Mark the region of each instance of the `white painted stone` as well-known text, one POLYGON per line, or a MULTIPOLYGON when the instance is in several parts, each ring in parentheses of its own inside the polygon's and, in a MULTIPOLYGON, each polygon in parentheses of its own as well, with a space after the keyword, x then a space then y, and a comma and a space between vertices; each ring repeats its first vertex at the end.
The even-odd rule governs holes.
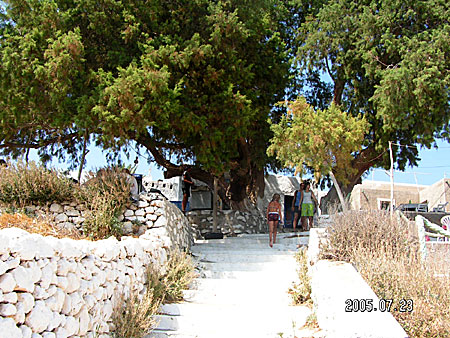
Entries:
POLYGON ((63 206, 59 205, 61 204, 53 203, 50 207, 50 212, 55 213, 62 213, 64 210, 63 206))
POLYGON ((155 208, 151 206, 150 206, 146 208, 145 209, 146 213, 152 214, 155 210, 155 208))
POLYGON ((20 259, 21 258, 17 257, 12 258, 14 257, 9 256, 7 260, 4 261, 5 264, 7 264, 7 269, 10 270, 15 268, 20 265, 20 259))
POLYGON ((29 293, 18 293, 18 302, 22 304, 23 306, 24 311, 26 314, 30 312, 34 306, 35 305, 35 301, 33 296, 29 293))
POLYGON ((68 338, 69 336, 67 330, 63 327, 59 327, 55 330, 56 336, 58 338, 68 338))
POLYGON ((22 332, 16 325, 13 319, 11 318, 1 318, 0 316, 0 325, 2 337, 9 338, 22 338, 22 332))
POLYGON ((0 276, 4 274, 7 270, 8 272, 9 267, 8 269, 8 264, 4 263, 6 262, 0 261, 0 276))
POLYGON ((50 285, 52 280, 53 274, 54 274, 53 269, 51 265, 47 265, 43 267, 41 271, 41 277, 39 281, 40 285, 45 289, 49 288, 50 285))
POLYGON ((138 204, 138 208, 145 208, 149 207, 150 204, 147 201, 143 200, 139 200, 138 204))
POLYGON ((31 278, 29 269, 27 269, 21 266, 19 266, 10 272, 14 278, 16 284, 14 288, 15 291, 23 291, 32 293, 34 290, 34 283, 33 283, 31 278))
POLYGON ((68 285, 66 289, 64 290, 68 293, 71 293, 79 289, 80 285, 80 278, 76 275, 73 273, 69 273, 67 276, 68 281, 68 285))
POLYGON ((139 209, 135 211, 135 215, 138 216, 145 216, 146 213, 144 209, 139 209))
POLYGON ((59 276, 57 278, 57 287, 58 287, 64 291, 67 289, 69 283, 67 277, 59 276))
POLYGON ((72 316, 68 316, 66 319, 66 324, 65 322, 64 328, 66 329, 68 336, 71 336, 76 334, 79 330, 79 321, 75 318, 72 316))
POLYGON ((55 218, 55 222, 60 223, 67 222, 69 218, 68 217, 65 213, 62 213, 58 214, 55 218))
POLYGON ((124 214, 124 217, 127 217, 134 216, 134 211, 129 209, 127 209, 124 214))
POLYGON ((25 325, 21 325, 20 328, 20 329, 22 333, 22 337, 25 338, 31 338, 33 333, 31 329, 25 325))
POLYGON ((65 296, 63 304, 61 311, 62 314, 67 315, 72 311, 72 296, 67 294, 65 294, 65 296))
POLYGON ((167 225, 167 220, 165 216, 160 216, 154 223, 154 227, 163 227, 167 225))
POLYGON ((76 317, 79 322, 79 330, 77 334, 81 336, 84 336, 87 332, 89 328, 89 325, 90 317, 87 309, 86 306, 84 306, 76 317))
POLYGON ((74 316, 79 313, 84 304, 84 300, 80 295, 80 294, 76 292, 72 294, 71 295, 71 306, 72 308, 69 314, 72 316, 74 316))
POLYGON ((97 300, 90 294, 83 297, 88 310, 90 310, 95 304, 97 300))
POLYGON ((158 216, 154 214, 150 214, 150 213, 146 215, 146 219, 152 221, 156 221, 158 217, 158 216))
POLYGON ((56 334, 52 332, 44 332, 42 335, 43 338, 56 338, 56 334))
POLYGON ((1 234, 9 238, 10 243, 14 240, 22 237, 30 235, 28 232, 22 229, 14 227, 9 227, 11 228, 5 228, 0 231, 1 234))
POLYGON ((9 254, 10 250, 9 252, 10 237, 5 233, 4 234, 4 230, 0 230, 0 254, 9 254))
POLYGON ((13 316, 17 313, 17 309, 15 305, 11 304, 2 304, 4 303, 0 304, 0 316, 7 317, 13 316))
POLYGON ((46 330, 48 331, 52 331, 61 325, 62 319, 64 316, 59 314, 59 313, 53 311, 52 313, 52 317, 48 326, 46 330))
POLYGON ((125 217, 125 220, 130 221, 135 221, 136 220, 136 216, 132 215, 134 216, 129 216, 125 217))
POLYGON ((24 307, 22 303, 18 303, 16 306, 17 311, 14 317, 16 324, 23 324, 25 321, 26 315, 24 309, 24 307))
POLYGON ((146 219, 144 216, 136 216, 136 221, 143 223, 145 223, 146 219))
POLYGON ((78 241, 67 238, 63 238, 58 240, 58 244, 59 244, 57 249, 55 248, 56 251, 59 252, 60 256, 66 258, 66 259, 75 258, 80 258, 82 252, 78 247, 77 242, 78 241))
POLYGON ((112 236, 107 239, 101 240, 96 242, 96 247, 94 250, 95 254, 102 258, 103 260, 108 262, 109 261, 118 257, 118 253, 120 252, 120 247, 118 242, 116 238, 112 236))
POLYGON ((13 292, 9 292, 11 293, 4 293, 3 296, 3 302, 10 303, 14 304, 17 303, 18 299, 17 293, 13 292))
POLYGON ((44 301, 36 301, 34 307, 26 317, 25 324, 31 328, 33 332, 40 333, 44 331, 47 327, 52 317, 52 313, 45 305, 44 301))

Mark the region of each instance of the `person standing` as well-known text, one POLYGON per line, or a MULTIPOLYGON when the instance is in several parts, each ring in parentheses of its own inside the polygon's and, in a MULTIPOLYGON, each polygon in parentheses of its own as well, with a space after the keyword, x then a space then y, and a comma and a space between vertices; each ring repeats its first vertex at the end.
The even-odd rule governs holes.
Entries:
POLYGON ((182 181, 182 189, 183 195, 182 206, 182 210, 184 214, 186 211, 186 207, 191 194, 191 187, 193 186, 193 182, 189 172, 190 172, 190 168, 189 168, 183 172, 182 181))
POLYGON ((297 225, 298 224, 300 209, 301 194, 304 188, 304 184, 303 181, 300 185, 300 189, 295 192, 294 197, 292 204, 292 211, 294 212, 293 229, 295 233, 297 225))
POLYGON ((302 226, 304 231, 309 231, 313 224, 313 220, 315 204, 318 205, 317 200, 312 191, 309 182, 305 182, 304 189, 302 192, 301 199, 301 216, 302 226))
POLYGON ((277 229, 279 221, 283 222, 282 221, 282 217, 280 199, 280 195, 276 193, 273 196, 272 200, 269 204, 267 208, 266 216, 268 220, 269 230, 269 246, 273 248, 273 245, 276 241, 277 229))

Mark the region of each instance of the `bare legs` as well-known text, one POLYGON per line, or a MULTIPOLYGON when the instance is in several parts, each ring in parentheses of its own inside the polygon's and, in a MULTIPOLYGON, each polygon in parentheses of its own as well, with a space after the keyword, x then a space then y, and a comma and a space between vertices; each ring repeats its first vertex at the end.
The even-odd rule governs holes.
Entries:
POLYGON ((304 231, 309 231, 313 224, 313 217, 309 216, 302 216, 301 219, 302 226, 304 231))
POLYGON ((269 246, 273 248, 273 244, 276 243, 276 237, 277 233, 278 221, 270 221, 268 222, 269 226, 269 246))
POLYGON ((294 213, 293 228, 294 232, 296 231, 297 223, 298 225, 299 213, 297 212, 294 213))
POLYGON ((182 211, 184 212, 186 211, 186 207, 188 199, 188 195, 187 194, 183 194, 182 207, 182 211))

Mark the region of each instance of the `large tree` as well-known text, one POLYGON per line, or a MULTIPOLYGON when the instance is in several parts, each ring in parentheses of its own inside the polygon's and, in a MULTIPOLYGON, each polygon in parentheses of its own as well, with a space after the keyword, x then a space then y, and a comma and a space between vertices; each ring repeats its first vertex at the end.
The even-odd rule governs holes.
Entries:
MULTIPOLYGON (((450 2, 443 0, 419 1, 415 0, 367 1, 331 0, 316 2, 316 12, 299 29, 299 40, 302 44, 298 51, 298 61, 305 77, 314 84, 315 91, 307 93, 310 102, 320 109, 332 102, 353 116, 363 115, 370 126, 366 131, 362 150, 353 153, 352 170, 348 172, 344 189, 347 194, 368 169, 374 166, 388 167, 389 163, 388 140, 402 144, 432 147, 436 137, 448 137, 450 110, 450 2)), ((394 147, 394 160, 399 169, 403 169, 408 165, 416 165, 418 160, 417 147, 394 147)), ((328 197, 334 197, 336 192, 332 189, 328 197)))
POLYGON ((254 197, 263 189, 264 168, 268 161, 265 150, 270 138, 268 115, 276 119, 273 104, 284 97, 292 71, 289 50, 292 41, 292 23, 298 21, 287 1, 263 0, 254 1, 170 0, 129 1, 111 0, 6 0, 0 23, 0 147, 4 153, 21 154, 29 148, 37 148, 43 158, 68 156, 75 165, 80 162, 82 145, 94 143, 114 153, 131 146, 143 149, 160 165, 166 168, 166 177, 180 175, 188 164, 193 166, 192 176, 211 185, 214 177, 219 177, 219 194, 234 207, 240 207, 247 196, 254 197))

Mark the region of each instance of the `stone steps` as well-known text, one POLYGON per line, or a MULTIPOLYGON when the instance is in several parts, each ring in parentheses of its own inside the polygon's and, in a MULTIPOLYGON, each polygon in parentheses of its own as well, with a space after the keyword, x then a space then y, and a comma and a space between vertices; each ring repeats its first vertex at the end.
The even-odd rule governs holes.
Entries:
POLYGON ((164 338, 168 337, 185 338, 199 338, 280 337, 279 332, 287 338, 294 336, 294 331, 303 326, 311 310, 306 307, 290 305, 291 299, 287 292, 293 281, 299 279, 296 272, 297 264, 294 257, 298 244, 306 244, 307 237, 292 237, 288 234, 282 234, 278 237, 279 243, 272 248, 268 247, 268 234, 260 234, 217 240, 197 241, 191 250, 197 261, 200 275, 192 284, 193 289, 184 291, 185 302, 163 306, 157 318, 160 322, 158 328, 148 335, 147 338, 164 338))

